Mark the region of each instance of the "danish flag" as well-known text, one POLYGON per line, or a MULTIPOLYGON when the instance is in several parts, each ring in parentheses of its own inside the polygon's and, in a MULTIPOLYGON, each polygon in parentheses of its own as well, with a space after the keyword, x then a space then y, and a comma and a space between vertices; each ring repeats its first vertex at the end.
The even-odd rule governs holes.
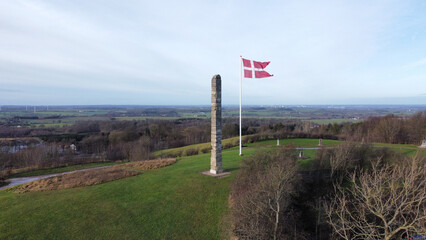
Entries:
POLYGON ((264 70, 269 64, 271 62, 260 62, 252 60, 250 60, 242 58, 244 69, 244 78, 253 78, 262 78, 274 76, 265 71, 264 70))

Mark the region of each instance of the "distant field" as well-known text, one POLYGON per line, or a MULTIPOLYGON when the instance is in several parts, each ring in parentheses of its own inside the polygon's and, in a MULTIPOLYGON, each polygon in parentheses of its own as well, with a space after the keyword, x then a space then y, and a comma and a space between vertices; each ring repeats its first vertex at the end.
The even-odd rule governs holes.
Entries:
MULTIPOLYGON (((49 127, 58 128, 71 125, 78 121, 102 121, 114 119, 121 121, 140 121, 149 119, 172 120, 183 118, 190 118, 205 119, 210 118, 210 106, 188 106, 184 107, 162 106, 48 106, 36 106, 36 113, 33 106, 28 106, 27 111, 25 106, 2 106, 0 113, 0 123, 33 127, 49 127)), ((275 119, 309 121, 319 124, 323 124, 349 122, 356 122, 371 116, 383 116, 389 114, 394 114, 404 116, 408 116, 420 111, 426 111, 426 106, 356 106, 347 106, 243 106, 242 118, 275 119)), ((238 107, 224 106, 222 110, 222 116, 225 118, 236 118, 240 115, 238 107)))
POLYGON ((179 117, 171 117, 153 116, 128 116, 126 117, 115 117, 116 120, 129 121, 139 121, 149 119, 154 119, 169 120, 173 120, 181 118, 179 117))
MULTIPOLYGON (((224 216, 229 213, 228 204, 229 188, 238 171, 242 158, 251 154, 260 149, 276 149, 276 140, 270 140, 247 145, 243 150, 244 157, 238 156, 238 146, 223 151, 223 165, 225 169, 231 172, 230 176, 221 179, 217 179, 199 174, 203 171, 208 170, 210 165, 210 153, 178 158, 177 163, 164 168, 145 171, 140 175, 94 186, 45 192, 40 192, 17 194, 5 191, 0 191, 0 239, 183 239, 222 239, 221 233, 223 224, 224 216)), ((299 147, 316 147, 319 139, 282 139, 279 144, 284 145, 290 144, 299 147)), ((315 158, 315 150, 303 150, 304 154, 311 158, 298 160, 302 167, 308 167, 315 158)), ((396 150, 417 150, 414 146, 396 145, 396 150)), ((324 146, 334 146, 340 142, 332 140, 323 140, 324 146)))
POLYGON ((340 119, 311 119, 307 121, 312 122, 319 124, 330 124, 348 122, 354 123, 352 122, 358 122, 362 120, 354 119, 344 119, 338 118, 340 119))
POLYGON ((31 126, 36 127, 42 127, 55 128, 59 128, 67 126, 70 126, 74 124, 72 123, 37 123, 39 124, 34 124, 31 126))

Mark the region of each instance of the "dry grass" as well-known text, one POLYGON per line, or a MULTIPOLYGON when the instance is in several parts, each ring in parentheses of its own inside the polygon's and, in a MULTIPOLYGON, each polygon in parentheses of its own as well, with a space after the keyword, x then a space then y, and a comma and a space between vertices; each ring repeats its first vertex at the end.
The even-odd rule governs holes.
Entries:
POLYGON ((83 186, 88 186, 100 184, 106 182, 112 181, 139 174, 139 172, 132 170, 120 169, 106 168, 101 169, 90 170, 71 173, 49 178, 39 180, 23 184, 15 190, 16 193, 35 192, 55 190, 62 189, 73 188, 83 186))
POLYGON ((140 171, 161 168, 172 164, 176 162, 176 159, 161 159, 157 160, 152 160, 133 162, 104 168, 100 169, 84 170, 70 173, 54 177, 42 179, 23 184, 14 190, 15 193, 36 192, 47 191, 85 186, 91 186, 128 177, 137 175, 141 173, 140 171))
POLYGON ((141 171, 161 168, 175 163, 177 159, 173 158, 168 158, 166 159, 148 160, 144 161, 140 161, 132 162, 120 165, 113 166, 112 168, 123 169, 129 169, 141 171))

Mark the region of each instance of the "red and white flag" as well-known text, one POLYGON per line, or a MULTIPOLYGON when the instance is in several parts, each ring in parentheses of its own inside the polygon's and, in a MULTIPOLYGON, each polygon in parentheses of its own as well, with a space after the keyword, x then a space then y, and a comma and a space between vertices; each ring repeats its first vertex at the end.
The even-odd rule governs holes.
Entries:
POLYGON ((274 76, 265 71, 264 70, 269 64, 271 62, 260 62, 252 60, 250 60, 242 58, 244 69, 244 78, 253 78, 262 78, 274 76))

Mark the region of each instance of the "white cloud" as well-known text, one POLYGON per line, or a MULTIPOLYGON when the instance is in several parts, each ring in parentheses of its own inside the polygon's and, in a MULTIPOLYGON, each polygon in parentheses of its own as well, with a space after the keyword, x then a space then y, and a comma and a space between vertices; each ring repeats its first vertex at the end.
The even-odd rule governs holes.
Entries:
MULTIPOLYGON (((73 97, 61 98, 61 94, 68 89, 79 89, 85 93, 78 97, 78 90, 74 98, 87 99, 87 104, 99 104, 116 99, 129 99, 128 104, 147 104, 158 98, 181 104, 209 104, 210 78, 217 73, 222 74, 225 105, 238 103, 239 54, 257 60, 271 60, 269 71, 274 74, 274 78, 244 81, 244 97, 247 103, 283 104, 288 103, 314 103, 328 99, 356 98, 362 96, 371 97, 377 94, 377 88, 384 80, 384 76, 395 70, 393 65, 404 64, 412 68, 424 64, 424 59, 409 65, 414 59, 406 57, 397 63, 385 64, 388 51, 404 51, 394 39, 411 32, 400 26, 413 26, 412 22, 404 22, 403 17, 409 14, 416 16, 423 11, 414 11, 416 2, 383 1, 319 1, 264 2, 258 1, 128 1, 119 3, 115 1, 0 1, 0 85, 5 89, 18 86, 37 97, 37 89, 31 86, 54 88, 57 100, 64 104, 73 97), (97 96, 95 100, 89 97, 90 93, 97 96)), ((394 95, 412 93, 415 87, 408 85, 402 88, 397 84, 392 84, 382 95, 394 95)), ((418 70, 404 75, 396 71, 392 81, 408 79, 426 88, 416 77, 425 74, 418 70)), ((34 101, 29 97, 18 101, 1 94, 0 101, 15 104, 34 101)), ((426 36, 416 31, 414 42, 424 41, 426 36)), ((423 21, 415 21, 415 26, 425 26, 423 21)))

